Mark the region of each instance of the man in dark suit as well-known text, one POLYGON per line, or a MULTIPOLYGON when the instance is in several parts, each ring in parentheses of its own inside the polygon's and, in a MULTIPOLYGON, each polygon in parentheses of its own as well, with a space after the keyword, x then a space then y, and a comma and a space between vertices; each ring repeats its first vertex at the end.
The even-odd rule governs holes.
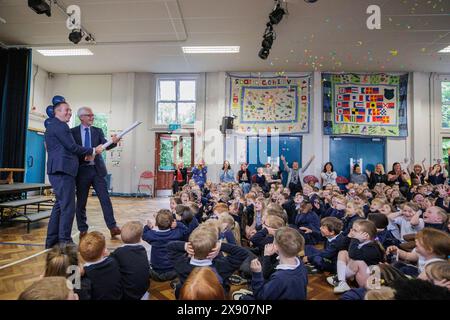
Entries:
POLYGON ((71 233, 75 211, 75 178, 77 175, 79 163, 78 156, 93 160, 94 154, 99 154, 104 150, 101 145, 96 148, 90 147, 81 147, 75 142, 73 137, 67 124, 70 120, 72 113, 70 107, 65 101, 56 105, 54 108, 55 117, 49 122, 45 134, 45 144, 48 152, 47 169, 47 173, 54 192, 56 196, 56 201, 53 208, 48 226, 46 241, 46 248, 50 248, 59 243, 65 243, 72 242, 71 233))
MULTIPOLYGON (((114 217, 112 204, 108 192, 105 178, 107 174, 107 170, 102 156, 98 153, 93 161, 87 161, 82 157, 80 157, 80 165, 76 179, 76 193, 77 197, 76 212, 77 225, 80 232, 80 239, 87 233, 88 229, 86 213, 86 205, 90 187, 93 187, 99 199, 106 224, 110 232, 112 238, 121 232, 117 225, 114 217)), ((97 145, 102 145, 107 142, 104 136, 102 129, 93 126, 94 116, 91 108, 83 107, 78 110, 77 114, 82 124, 71 129, 72 134, 77 144, 87 147, 97 145)), ((109 150, 115 147, 120 139, 114 135, 112 139, 114 143, 106 149, 109 150)))

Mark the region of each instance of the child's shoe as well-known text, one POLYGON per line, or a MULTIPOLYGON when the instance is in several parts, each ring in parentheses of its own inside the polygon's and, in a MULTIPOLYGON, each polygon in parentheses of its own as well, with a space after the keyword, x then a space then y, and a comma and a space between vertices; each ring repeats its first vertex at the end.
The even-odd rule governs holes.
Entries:
POLYGON ((241 297, 245 295, 253 295, 253 292, 245 289, 241 289, 236 291, 232 293, 232 300, 240 300, 241 297))
POLYGON ((338 286, 339 282, 337 275, 333 276, 331 276, 327 277, 327 281, 330 285, 334 287, 338 286))
POLYGON ((344 281, 340 281, 338 285, 333 289, 334 293, 343 293, 347 291, 351 290, 351 289, 348 284, 344 281))

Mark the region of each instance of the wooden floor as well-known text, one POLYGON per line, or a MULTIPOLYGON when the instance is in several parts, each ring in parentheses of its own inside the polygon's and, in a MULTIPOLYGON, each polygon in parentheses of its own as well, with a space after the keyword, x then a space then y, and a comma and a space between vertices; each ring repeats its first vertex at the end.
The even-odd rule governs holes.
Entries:
MULTIPOLYGON (((39 278, 43 271, 45 258, 44 245, 48 220, 32 223, 30 234, 26 234, 26 225, 21 224, 5 227, 0 227, 0 300, 16 299, 21 292, 39 278)), ((169 198, 163 198, 149 199, 121 198, 112 198, 116 219, 119 226, 131 220, 137 220, 143 223, 154 218, 154 214, 160 209, 169 207, 169 198)), ((97 230, 103 232, 107 239, 107 247, 112 250, 122 244, 120 237, 114 240, 110 239, 108 230, 105 224, 97 197, 90 197, 87 206, 89 230, 97 230)), ((338 298, 333 293, 330 286, 325 281, 326 275, 309 275, 308 299, 315 300, 333 300, 338 298)), ((150 291, 150 300, 174 300, 174 295, 168 282, 159 283, 152 281, 150 291)), ((75 222, 73 229, 74 242, 78 242, 78 235, 75 222)), ((232 287, 232 292, 240 287, 232 287)))

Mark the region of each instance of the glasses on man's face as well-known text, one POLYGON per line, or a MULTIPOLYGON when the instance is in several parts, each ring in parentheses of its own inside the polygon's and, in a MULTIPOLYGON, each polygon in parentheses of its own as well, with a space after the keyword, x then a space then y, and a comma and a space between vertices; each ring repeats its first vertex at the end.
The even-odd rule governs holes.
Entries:
POLYGON ((94 114, 83 114, 85 115, 81 115, 86 117, 93 118, 94 116, 94 114))

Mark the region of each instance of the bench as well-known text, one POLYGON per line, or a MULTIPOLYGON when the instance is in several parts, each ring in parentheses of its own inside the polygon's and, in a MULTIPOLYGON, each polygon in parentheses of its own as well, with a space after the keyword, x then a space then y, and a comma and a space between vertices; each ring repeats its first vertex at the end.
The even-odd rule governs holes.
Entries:
POLYGON ((52 210, 48 210, 44 211, 40 211, 16 216, 8 221, 15 222, 27 223, 27 233, 31 232, 30 231, 30 225, 32 222, 36 222, 50 217, 51 215, 52 210))
POLYGON ((52 207, 52 199, 47 197, 36 197, 32 198, 2 202, 0 204, 0 220, 2 224, 7 221, 10 222, 27 222, 27 232, 29 233, 31 223, 37 221, 50 217, 51 210, 41 210, 41 206, 47 207, 52 207), (23 212, 17 212, 15 216, 5 218, 4 213, 4 209, 10 209, 23 208, 23 212), (37 205, 37 211, 27 212, 27 208, 32 205, 37 205))
POLYGON ((25 172, 25 169, 19 168, 0 168, 0 173, 3 172, 7 172, 8 174, 7 179, 5 180, 0 180, 0 184, 13 184, 14 182, 13 177, 13 173, 16 172, 25 172))

